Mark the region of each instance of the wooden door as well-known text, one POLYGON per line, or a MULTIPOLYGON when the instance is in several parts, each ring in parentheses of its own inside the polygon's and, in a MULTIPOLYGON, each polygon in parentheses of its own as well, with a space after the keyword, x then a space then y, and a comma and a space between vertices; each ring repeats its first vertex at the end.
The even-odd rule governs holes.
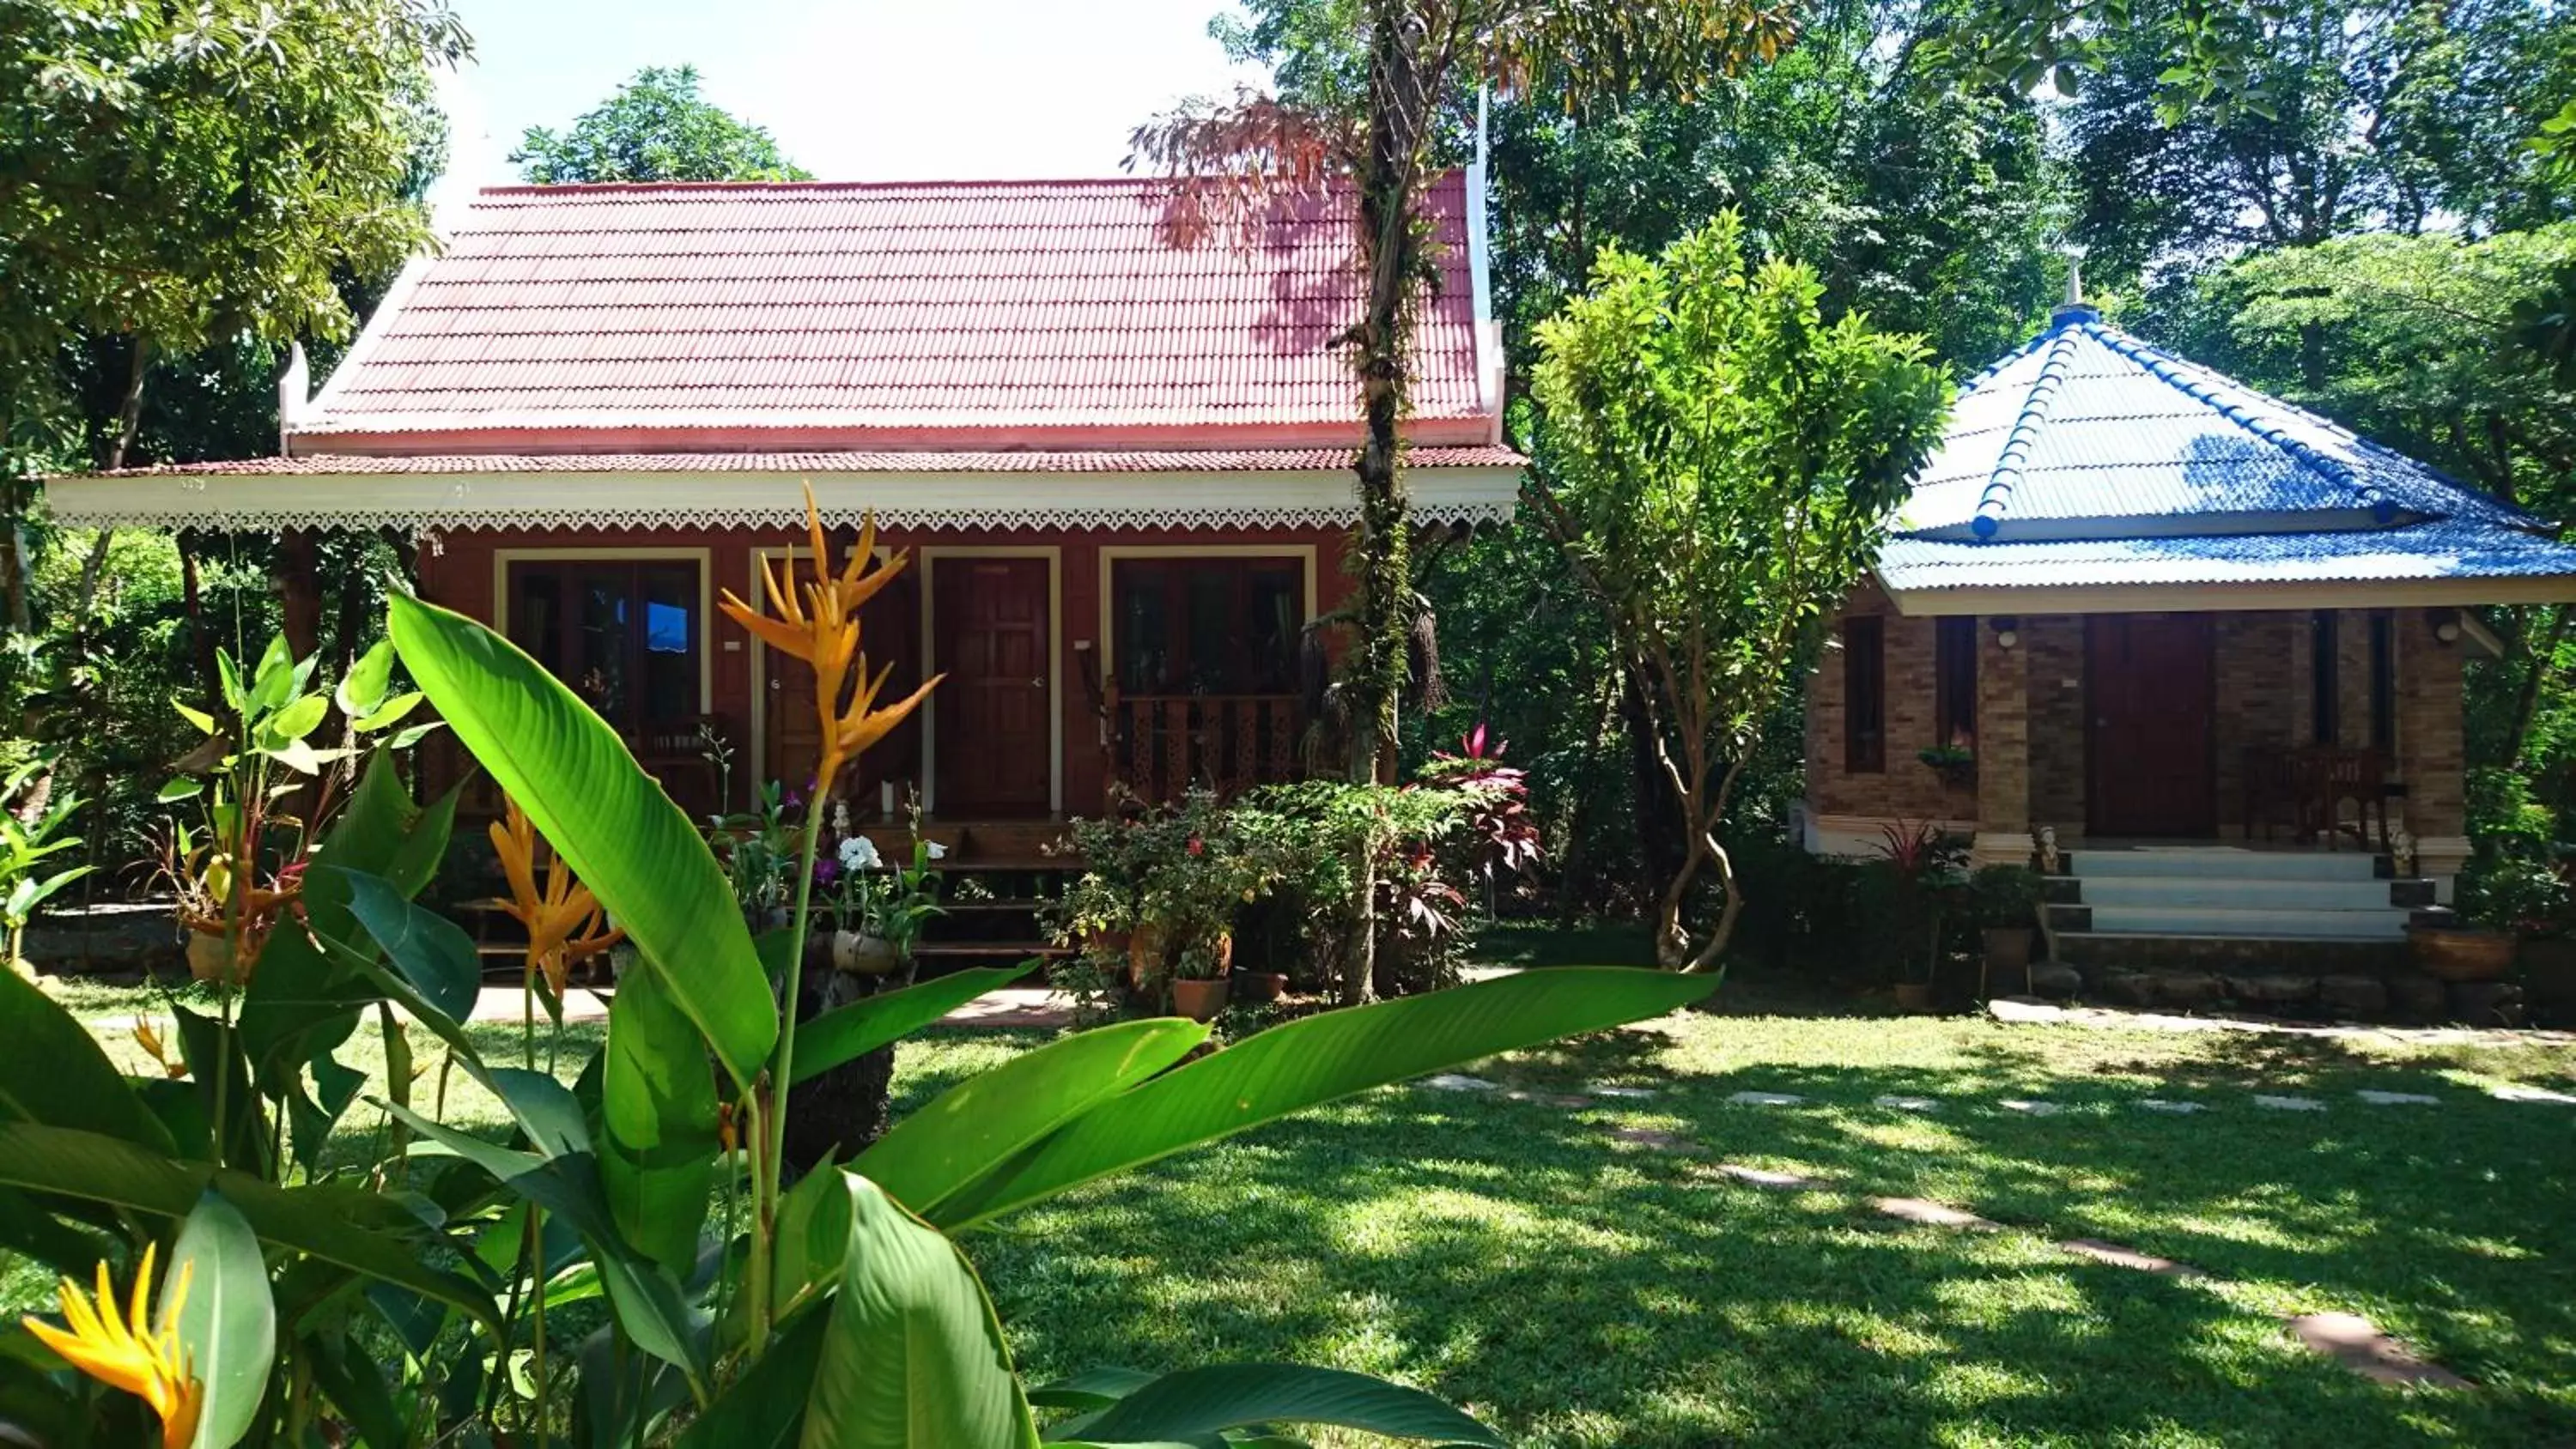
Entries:
MULTIPOLYGON (((820 721, 814 706, 812 670, 804 662, 763 649, 764 757, 759 763, 758 781, 778 781, 804 795, 821 753, 820 721)), ((917 575, 908 571, 863 606, 861 647, 872 671, 894 666, 879 703, 906 698, 919 685, 919 632, 917 575)), ((856 803, 862 819, 873 819, 881 782, 895 782, 898 809, 919 775, 921 744, 917 713, 869 750, 845 772, 835 793, 856 803)))
POLYGON ((1042 814, 1049 810, 1052 767, 1050 704, 1050 562, 1044 558, 950 557, 937 560, 933 577, 935 665, 946 677, 936 691, 936 807, 942 816, 1042 814))
POLYGON ((2087 618, 2087 684, 2089 707, 2089 833, 2107 837, 2207 837, 2215 834, 2214 681, 2213 633, 2207 615, 2096 615, 2087 618))

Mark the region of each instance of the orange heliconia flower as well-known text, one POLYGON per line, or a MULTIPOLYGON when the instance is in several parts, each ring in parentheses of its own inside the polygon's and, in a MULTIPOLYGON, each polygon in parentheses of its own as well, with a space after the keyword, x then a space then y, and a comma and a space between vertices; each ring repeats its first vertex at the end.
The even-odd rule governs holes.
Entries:
POLYGON ((530 934, 525 966, 531 980, 541 972, 557 999, 563 995, 573 965, 613 948, 624 936, 623 928, 604 927, 603 912, 589 889, 577 883, 558 852, 549 860, 544 890, 539 892, 534 871, 536 832, 521 806, 505 797, 506 817, 489 825, 489 834, 511 890, 511 898, 495 902, 498 908, 518 921, 530 934))
POLYGON ((898 726, 944 676, 935 676, 906 698, 881 709, 874 705, 892 672, 892 665, 871 675, 861 645, 860 607, 904 569, 909 556, 901 552, 874 568, 874 515, 865 518, 860 539, 843 569, 835 572, 829 546, 810 487, 806 491, 814 577, 799 581, 792 558, 763 566, 763 582, 774 616, 760 611, 726 590, 719 605, 731 617, 769 647, 807 662, 816 674, 815 698, 824 747, 813 793, 818 800, 828 792, 839 769, 898 726), (840 702, 845 693, 851 697, 845 709, 840 702))
POLYGON ((130 1313, 120 1314, 106 1262, 98 1264, 95 1305, 69 1276, 62 1279, 57 1296, 68 1331, 29 1316, 22 1319, 23 1327, 73 1366, 108 1385, 143 1398, 161 1419, 163 1449, 185 1449, 194 1440, 205 1396, 179 1340, 177 1324, 191 1284, 193 1264, 183 1264, 155 1330, 148 1306, 157 1245, 147 1245, 131 1295, 130 1313))

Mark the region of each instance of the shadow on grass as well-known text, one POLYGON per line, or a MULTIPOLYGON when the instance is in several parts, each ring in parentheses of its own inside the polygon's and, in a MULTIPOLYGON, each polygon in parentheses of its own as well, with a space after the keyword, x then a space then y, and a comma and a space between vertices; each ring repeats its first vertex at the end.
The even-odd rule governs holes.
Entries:
MULTIPOLYGON (((1392 1088, 1086 1189, 970 1240, 1026 1364, 1039 1376, 1106 1362, 1152 1367, 1282 1357, 1395 1374, 1473 1407, 1523 1444, 1643 1446, 1974 1443, 2320 1445, 2542 1443, 2576 1434, 2576 1296, 2557 1232, 2576 1170, 2566 1122, 2453 1090, 2441 1110, 2357 1106, 2356 1085, 2422 1087, 2421 1074, 2306 1046, 2289 1055, 2230 1042, 2185 1062, 2058 1074, 2003 1039, 1929 1068, 1771 1060, 1715 1071, 1673 1071, 1659 1034, 1622 1030, 1487 1065, 1489 1076, 1561 1091, 1605 1078, 1658 1083, 1659 1096, 1566 1111, 1484 1095, 1392 1088), (2361 1311, 2483 1384, 2467 1394, 2413 1395, 2366 1383, 2290 1347, 2276 1315, 2321 1307, 2361 1311), (2064 1257, 2050 1238, 2103 1236, 2209 1268, 2223 1284, 2194 1286, 2064 1257), (1975 1235, 1891 1225, 1865 1208, 1868 1194, 1922 1196, 1963 1205, 2036 1234, 1975 1235), (1792 1166, 1831 1175, 1835 1190, 1778 1195, 1716 1176, 1718 1159, 1792 1166), (2258 1110, 2240 1084, 2288 1070, 2334 1105, 2321 1115, 2258 1110), (1702 1158, 1658 1153, 1611 1140, 1620 1124, 1676 1131, 1711 1147, 1702 1158), (1725 1103, 1739 1089, 1797 1093, 1811 1106, 1768 1110, 1725 1103), (2167 1118, 2137 1101, 2209 1093, 2208 1112, 2167 1118), (2003 1113, 2003 1097, 2048 1098, 2065 1110, 2047 1118, 2003 1113), (1900 1093, 1945 1099, 1926 1117, 1871 1105, 1900 1093)), ((945 1057, 904 1084, 914 1101, 947 1078, 945 1057)))

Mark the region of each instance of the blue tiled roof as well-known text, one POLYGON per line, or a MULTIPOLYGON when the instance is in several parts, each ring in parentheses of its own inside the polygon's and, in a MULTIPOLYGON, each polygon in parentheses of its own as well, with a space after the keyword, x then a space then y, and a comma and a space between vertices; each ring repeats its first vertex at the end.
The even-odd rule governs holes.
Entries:
POLYGON ((1882 558, 1881 575, 1892 589, 2065 584, 2576 575, 2576 550, 2545 541, 2530 517, 2312 414, 2130 337, 2085 308, 2067 308, 2045 334, 1968 383, 1956 405, 1946 437, 1922 471, 1882 558))

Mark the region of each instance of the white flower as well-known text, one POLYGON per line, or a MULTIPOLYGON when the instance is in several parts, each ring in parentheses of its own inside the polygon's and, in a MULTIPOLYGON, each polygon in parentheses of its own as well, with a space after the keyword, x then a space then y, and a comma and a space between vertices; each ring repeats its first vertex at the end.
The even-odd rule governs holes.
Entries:
POLYGON ((946 847, 935 841, 925 842, 928 859, 936 861, 944 858, 947 853, 946 847))
POLYGON ((863 835, 854 835, 843 840, 839 847, 839 858, 844 869, 852 872, 877 869, 882 865, 881 856, 871 840, 863 835))

